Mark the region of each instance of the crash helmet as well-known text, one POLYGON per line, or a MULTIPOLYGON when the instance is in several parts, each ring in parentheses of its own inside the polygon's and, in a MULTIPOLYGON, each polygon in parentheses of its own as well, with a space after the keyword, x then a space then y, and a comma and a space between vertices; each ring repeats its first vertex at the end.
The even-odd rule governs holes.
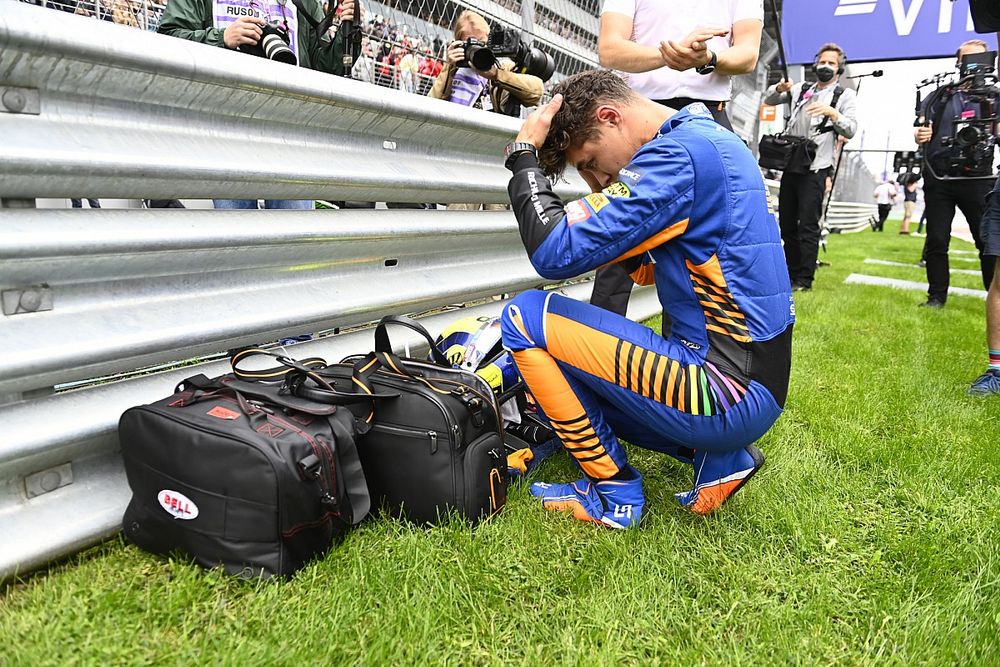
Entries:
POLYGON ((448 326, 435 341, 435 346, 448 360, 454 367, 476 373, 489 384, 502 403, 525 386, 510 353, 502 347, 499 317, 473 316, 460 319, 448 326))

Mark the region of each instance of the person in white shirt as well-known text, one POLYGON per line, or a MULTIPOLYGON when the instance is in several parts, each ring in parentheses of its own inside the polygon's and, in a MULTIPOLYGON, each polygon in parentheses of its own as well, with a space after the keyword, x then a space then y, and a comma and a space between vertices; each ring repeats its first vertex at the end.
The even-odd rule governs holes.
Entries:
POLYGON ((883 182, 874 189, 873 193, 878 209, 878 219, 875 227, 875 231, 884 232, 884 224, 895 201, 897 194, 895 186, 886 179, 883 179, 883 182))
MULTIPOLYGON (((731 97, 731 76, 753 72, 757 62, 763 25, 763 0, 671 0, 667 4, 657 0, 604 0, 598 45, 599 60, 603 66, 622 72, 633 90, 656 102, 678 110, 694 102, 703 102, 720 125, 733 130, 724 108, 731 97)), ((625 316, 633 283, 631 277, 618 265, 613 264, 598 270, 591 299, 592 304, 625 316)), ((670 320, 664 315, 663 331, 666 335, 670 328, 670 320)))
POLYGON ((601 64, 624 73, 631 88, 652 100, 678 109, 696 101, 704 102, 719 123, 732 130, 725 108, 731 96, 731 76, 753 72, 757 62, 763 25, 763 0, 673 0, 665 4, 656 0, 605 0, 601 16, 598 51, 601 64))

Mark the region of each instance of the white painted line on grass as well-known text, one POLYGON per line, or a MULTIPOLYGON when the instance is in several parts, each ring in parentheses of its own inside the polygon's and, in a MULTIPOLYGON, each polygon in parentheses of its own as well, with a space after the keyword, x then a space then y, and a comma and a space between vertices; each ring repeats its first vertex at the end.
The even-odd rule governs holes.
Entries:
MULTIPOLYGON (((859 284, 889 287, 899 289, 926 292, 929 286, 925 283, 851 273, 845 280, 845 284, 859 284)), ((954 287, 949 287, 948 294, 954 296, 974 296, 985 301, 987 291, 973 289, 954 287)))
POLYGON ((980 260, 976 257, 950 257, 950 261, 956 261, 970 263, 974 263, 979 264, 980 260))
POLYGON ((950 254, 963 255, 974 255, 978 257, 978 251, 966 250, 954 249, 950 249, 949 252, 950 254))
MULTIPOLYGON (((919 264, 914 264, 869 258, 864 259, 864 264, 869 264, 900 267, 923 269, 919 264)), ((981 276, 981 272, 968 269, 950 269, 950 273, 953 274, 970 275, 981 276)))

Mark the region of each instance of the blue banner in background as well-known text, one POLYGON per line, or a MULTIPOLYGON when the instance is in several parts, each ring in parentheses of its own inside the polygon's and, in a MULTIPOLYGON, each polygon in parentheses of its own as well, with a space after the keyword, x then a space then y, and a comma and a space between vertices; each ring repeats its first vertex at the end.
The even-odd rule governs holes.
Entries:
POLYGON ((877 61, 952 56, 960 44, 969 39, 978 38, 986 41, 992 50, 996 48, 996 35, 978 35, 974 32, 967 0, 783 0, 782 32, 787 60, 790 64, 804 64, 812 62, 819 46, 827 42, 835 42, 845 50, 849 61, 877 61))

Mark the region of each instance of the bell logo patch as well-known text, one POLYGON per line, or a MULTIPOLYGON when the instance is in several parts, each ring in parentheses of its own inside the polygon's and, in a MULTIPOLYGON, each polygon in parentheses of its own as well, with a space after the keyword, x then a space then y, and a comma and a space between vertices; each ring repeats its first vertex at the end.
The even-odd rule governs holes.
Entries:
POLYGON ((158 502, 163 509, 177 519, 188 520, 194 519, 198 516, 199 512, 197 505, 183 494, 169 489, 165 489, 160 491, 157 496, 158 502))

